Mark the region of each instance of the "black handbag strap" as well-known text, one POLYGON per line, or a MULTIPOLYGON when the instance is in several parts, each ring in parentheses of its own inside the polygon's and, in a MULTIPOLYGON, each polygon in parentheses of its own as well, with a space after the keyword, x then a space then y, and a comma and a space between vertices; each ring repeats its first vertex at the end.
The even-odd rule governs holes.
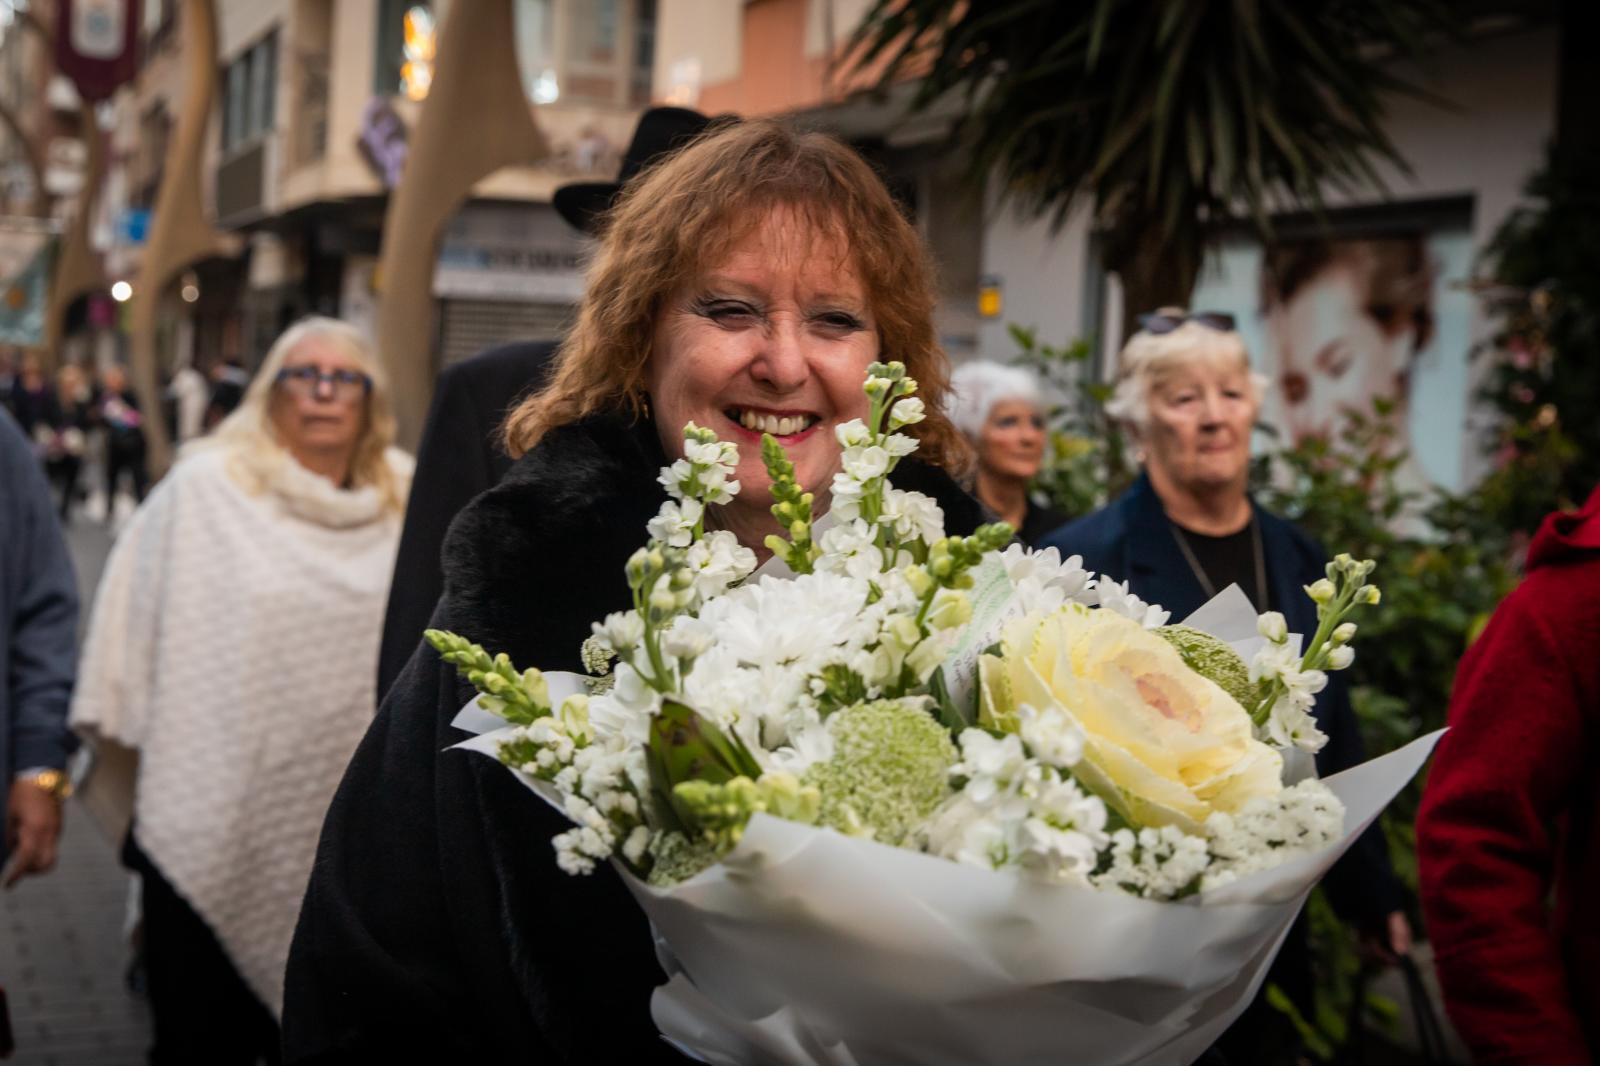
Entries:
POLYGON ((1442 1065, 1448 1062, 1448 1050, 1442 1025, 1433 1004, 1429 990, 1414 959, 1408 954, 1400 957, 1400 965, 1406 984, 1421 1053, 1425 1063, 1442 1065))

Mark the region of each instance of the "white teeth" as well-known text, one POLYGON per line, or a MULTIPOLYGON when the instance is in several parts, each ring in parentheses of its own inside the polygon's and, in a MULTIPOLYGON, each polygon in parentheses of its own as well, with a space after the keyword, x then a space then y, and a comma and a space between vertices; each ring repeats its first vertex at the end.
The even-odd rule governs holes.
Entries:
POLYGON ((781 417, 759 413, 748 410, 739 410, 738 421, 745 428, 755 432, 767 433, 780 437, 788 436, 801 431, 809 425, 812 420, 807 416, 793 416, 781 417))

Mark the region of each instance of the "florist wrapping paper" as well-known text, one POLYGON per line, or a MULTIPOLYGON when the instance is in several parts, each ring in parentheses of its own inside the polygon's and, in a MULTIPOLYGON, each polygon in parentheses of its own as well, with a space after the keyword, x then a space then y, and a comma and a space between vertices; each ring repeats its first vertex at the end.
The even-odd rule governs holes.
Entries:
MULTIPOLYGON (((655 889, 620 870, 657 931, 671 980, 655 994, 652 1013, 667 1039, 704 1061, 715 1064, 1055 1064, 1180 1064, 1194 1061, 1251 1001, 1279 945, 1314 884, 1424 763, 1440 732, 1325 780, 1346 806, 1345 835, 1326 850, 1177 902, 1154 902, 1117 893, 1045 884, 1011 871, 990 871, 762 815, 754 816, 740 844, 721 863, 670 889, 655 889)), ((494 757, 497 729, 457 746, 494 757)), ((522 777, 544 799, 560 806, 550 786, 522 777)), ((478 712, 470 703, 455 724, 470 729, 478 712)), ((552 686, 581 684, 581 677, 550 674, 552 686)))

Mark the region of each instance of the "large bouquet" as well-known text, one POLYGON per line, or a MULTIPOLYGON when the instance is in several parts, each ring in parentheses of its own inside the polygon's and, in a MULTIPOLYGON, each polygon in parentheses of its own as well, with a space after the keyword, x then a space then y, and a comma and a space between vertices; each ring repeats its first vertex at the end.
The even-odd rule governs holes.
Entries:
POLYGON ((899 431, 924 417, 915 382, 893 362, 868 368, 869 416, 837 427, 843 462, 821 520, 774 437, 762 441, 782 536, 767 538, 774 557, 762 569, 730 532, 707 529, 708 510, 737 494, 735 446, 690 423, 682 457, 661 472, 669 497, 626 569, 634 607, 598 621, 583 653, 591 678, 523 670, 450 633, 428 637, 482 694, 456 720, 476 737, 461 746, 494 755, 575 823, 554 841, 560 867, 577 876, 614 861, 653 922, 669 975, 652 1006, 659 1026, 678 1046, 712 1063, 1188 1062, 1246 1005, 1311 885, 1421 763, 1426 743, 1323 783, 1308 775, 1308 756, 1324 742, 1309 711, 1329 672, 1350 665, 1357 607, 1379 603, 1370 563, 1339 556, 1310 588, 1321 624, 1303 648, 1277 612, 1258 616, 1234 589, 1182 624, 1071 558, 1021 549, 1001 523, 949 538, 934 500, 891 487, 887 476, 917 442, 899 431))

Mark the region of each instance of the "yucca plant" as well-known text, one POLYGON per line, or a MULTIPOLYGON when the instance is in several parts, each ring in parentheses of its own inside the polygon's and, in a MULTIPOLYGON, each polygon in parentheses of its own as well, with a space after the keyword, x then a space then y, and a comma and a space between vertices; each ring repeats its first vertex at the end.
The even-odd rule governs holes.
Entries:
POLYGON ((1415 56, 1430 37, 1455 33, 1458 6, 1443 0, 876 0, 856 31, 851 61, 857 73, 870 71, 881 87, 917 79, 912 109, 924 108, 954 92, 966 97, 960 129, 977 180, 995 177, 1024 207, 1060 220, 1085 196, 1093 203, 1104 267, 1121 277, 1130 313, 1188 301, 1209 237, 1224 220, 1245 216, 1268 234, 1274 210, 1316 208, 1325 190, 1382 190, 1379 163, 1408 170, 1382 123, 1385 100, 1393 94, 1428 95, 1394 70, 1395 59, 1415 56))

